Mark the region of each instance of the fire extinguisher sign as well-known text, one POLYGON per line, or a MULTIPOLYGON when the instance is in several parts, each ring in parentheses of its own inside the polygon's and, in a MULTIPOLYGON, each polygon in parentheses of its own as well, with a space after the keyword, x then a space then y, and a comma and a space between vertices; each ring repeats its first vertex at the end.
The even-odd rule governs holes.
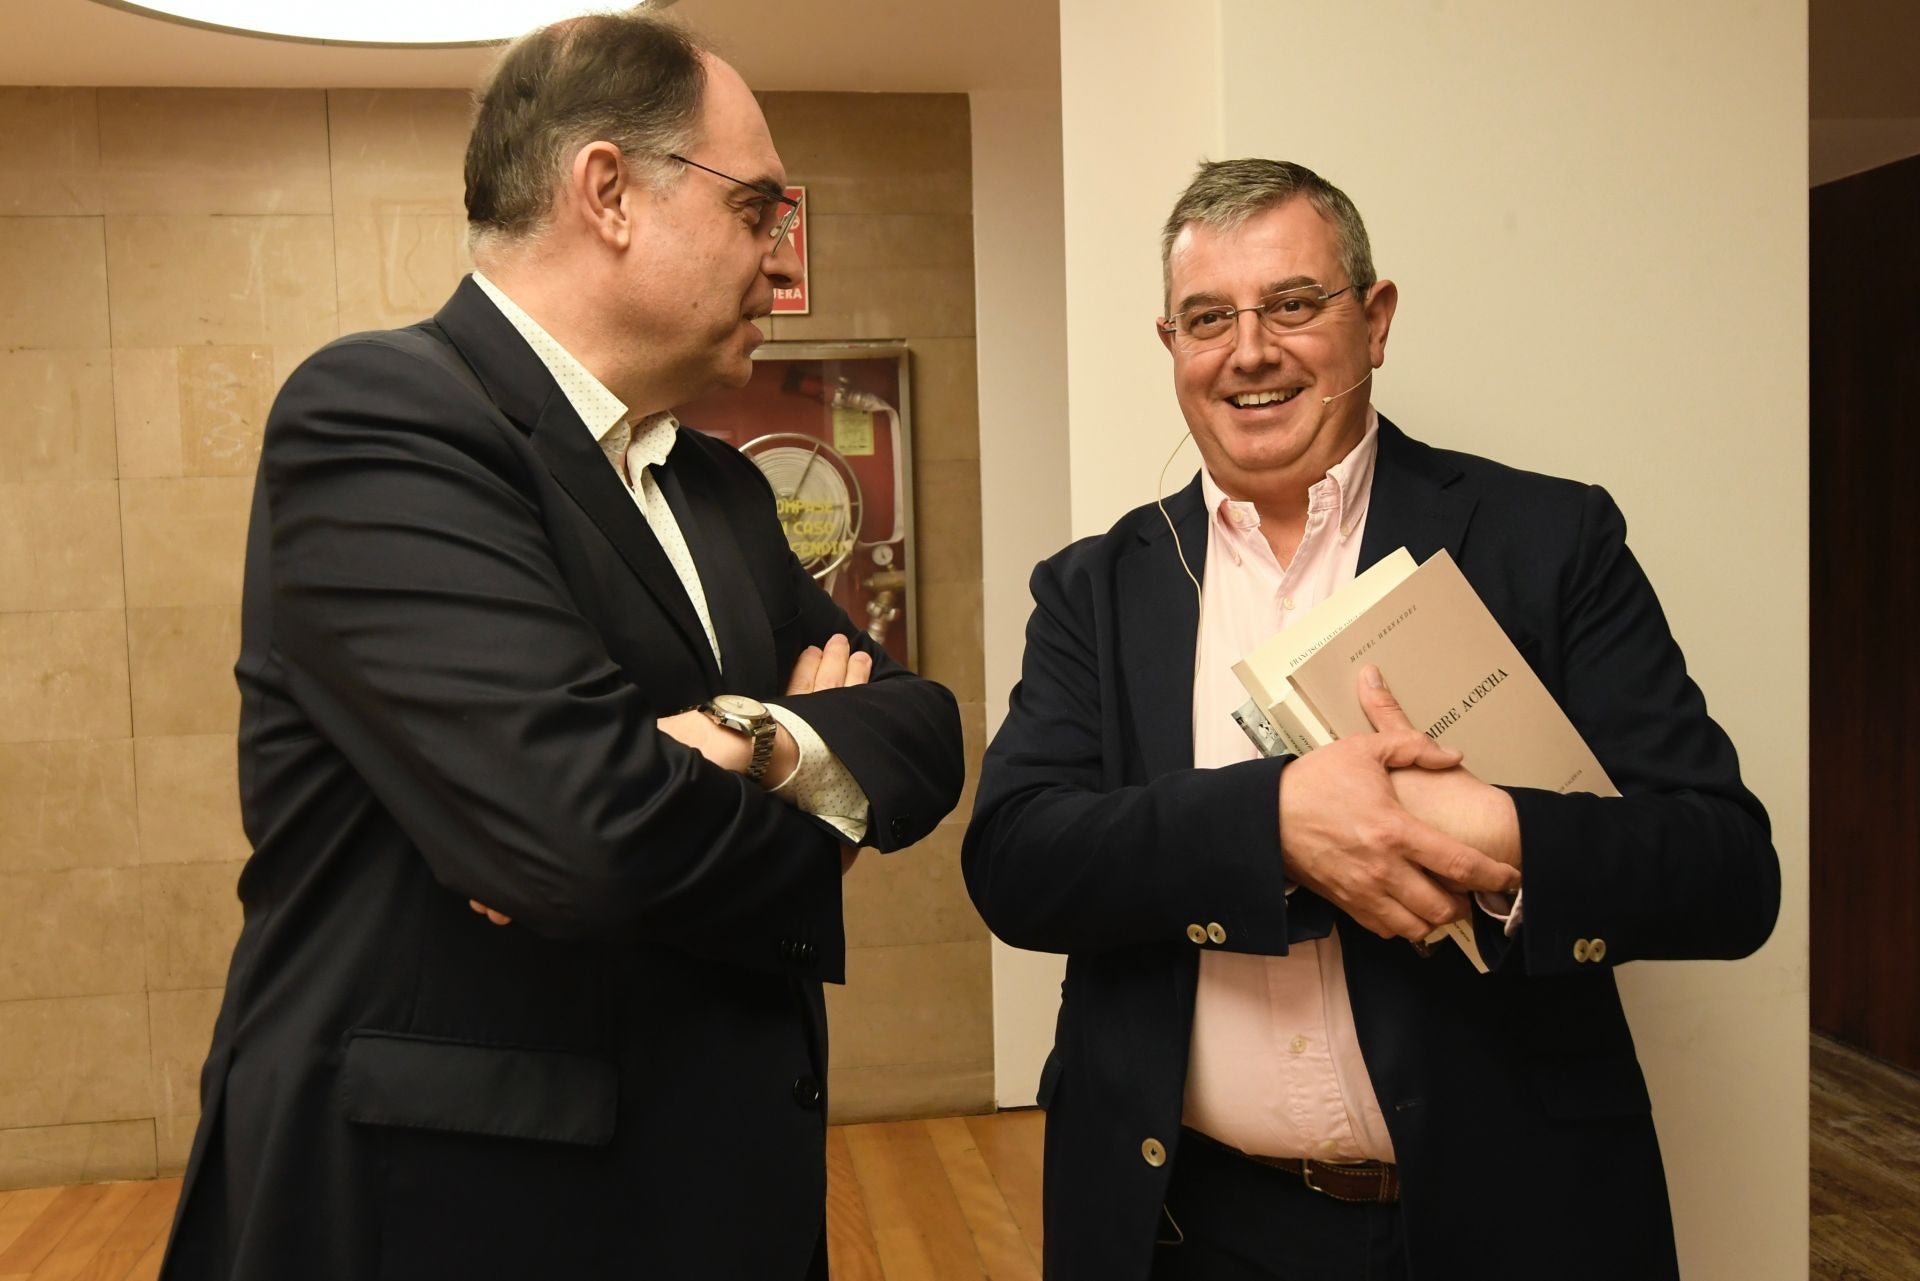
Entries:
POLYGON ((789 186, 784 189, 786 196, 801 202, 796 220, 789 233, 801 267, 799 276, 791 287, 776 289, 773 305, 774 315, 806 315, 810 312, 809 293, 807 226, 808 218, 804 186, 789 186))

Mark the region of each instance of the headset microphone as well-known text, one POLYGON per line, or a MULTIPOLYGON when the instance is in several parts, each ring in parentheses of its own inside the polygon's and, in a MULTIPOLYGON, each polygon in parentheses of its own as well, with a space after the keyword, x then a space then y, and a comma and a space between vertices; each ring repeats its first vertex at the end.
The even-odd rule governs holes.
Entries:
POLYGON ((1323 407, 1359 388, 1371 379, 1373 372, 1370 368, 1366 376, 1352 386, 1340 392, 1322 398, 1323 407))

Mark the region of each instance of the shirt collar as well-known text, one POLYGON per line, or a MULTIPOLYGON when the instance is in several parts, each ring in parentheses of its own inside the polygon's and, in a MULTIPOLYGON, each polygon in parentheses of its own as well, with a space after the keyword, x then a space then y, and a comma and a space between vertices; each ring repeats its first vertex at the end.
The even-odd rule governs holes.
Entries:
POLYGON ((578 416, 611 459, 627 453, 631 461, 656 466, 665 462, 675 439, 676 420, 667 412, 655 413, 630 426, 628 407, 540 325, 481 272, 473 271, 473 280, 523 338, 559 386, 578 416))
MULTIPOLYGON (((1370 405, 1362 440, 1308 492, 1308 511, 1331 510, 1338 518, 1342 537, 1350 535, 1367 509, 1378 446, 1378 412, 1370 405)), ((1245 536, 1258 530, 1262 521, 1253 503, 1228 497, 1204 466, 1201 473, 1202 492, 1206 508, 1223 528, 1245 536)))

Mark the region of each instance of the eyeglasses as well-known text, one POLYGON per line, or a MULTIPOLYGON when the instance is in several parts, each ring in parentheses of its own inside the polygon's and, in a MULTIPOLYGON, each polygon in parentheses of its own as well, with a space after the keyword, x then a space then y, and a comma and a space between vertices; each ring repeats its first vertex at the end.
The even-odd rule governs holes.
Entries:
POLYGON ((1224 304, 1207 304, 1189 309, 1158 325, 1163 332, 1172 334, 1184 349, 1200 349, 1222 344, 1233 336, 1238 316, 1243 312, 1255 312, 1268 332, 1282 334, 1301 329, 1316 320, 1330 303, 1354 289, 1351 285, 1332 292, 1316 285, 1280 291, 1262 298, 1253 306, 1237 308, 1224 304))
POLYGON ((669 153, 667 158, 703 171, 756 193, 765 201, 761 218, 763 223, 772 211, 782 205, 786 206, 785 212, 768 232, 774 243, 770 252, 776 252, 796 221, 800 210, 800 201, 769 184, 758 184, 745 181, 693 161, 676 153, 669 153))

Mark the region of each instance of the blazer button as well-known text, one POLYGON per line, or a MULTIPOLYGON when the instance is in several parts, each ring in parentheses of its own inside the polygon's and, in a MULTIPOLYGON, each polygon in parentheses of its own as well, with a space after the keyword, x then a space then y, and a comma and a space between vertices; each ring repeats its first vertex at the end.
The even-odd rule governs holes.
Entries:
POLYGON ((793 1082, 792 1093, 796 1104, 806 1110, 818 1110, 823 1097, 823 1089, 818 1079, 809 1075, 800 1077, 793 1082))
POLYGON ((1187 936, 1195 945, 1205 945, 1208 940, 1208 934, 1206 929, 1198 923, 1192 923, 1186 929, 1187 936))
POLYGON ((803 964, 811 964, 815 958, 816 946, 808 941, 798 944, 798 961, 803 964))
POLYGON ((1211 922, 1206 928, 1206 937, 1214 944, 1219 945, 1226 943, 1227 935, 1225 929, 1217 922, 1211 922))
POLYGON ((1163 1166, 1166 1161, 1166 1151, 1161 1142, 1155 1138, 1149 1137, 1142 1142, 1141 1151, 1143 1158, 1149 1166, 1157 1168, 1163 1166))
POLYGON ((1606 941, 1602 938, 1593 938, 1590 943, 1588 955, 1589 963, 1599 963, 1604 960, 1607 949, 1606 941))
POLYGON ((1588 939, 1581 938, 1574 941, 1572 948, 1573 957, 1577 963, 1584 963, 1588 961, 1590 956, 1590 943, 1588 939))

